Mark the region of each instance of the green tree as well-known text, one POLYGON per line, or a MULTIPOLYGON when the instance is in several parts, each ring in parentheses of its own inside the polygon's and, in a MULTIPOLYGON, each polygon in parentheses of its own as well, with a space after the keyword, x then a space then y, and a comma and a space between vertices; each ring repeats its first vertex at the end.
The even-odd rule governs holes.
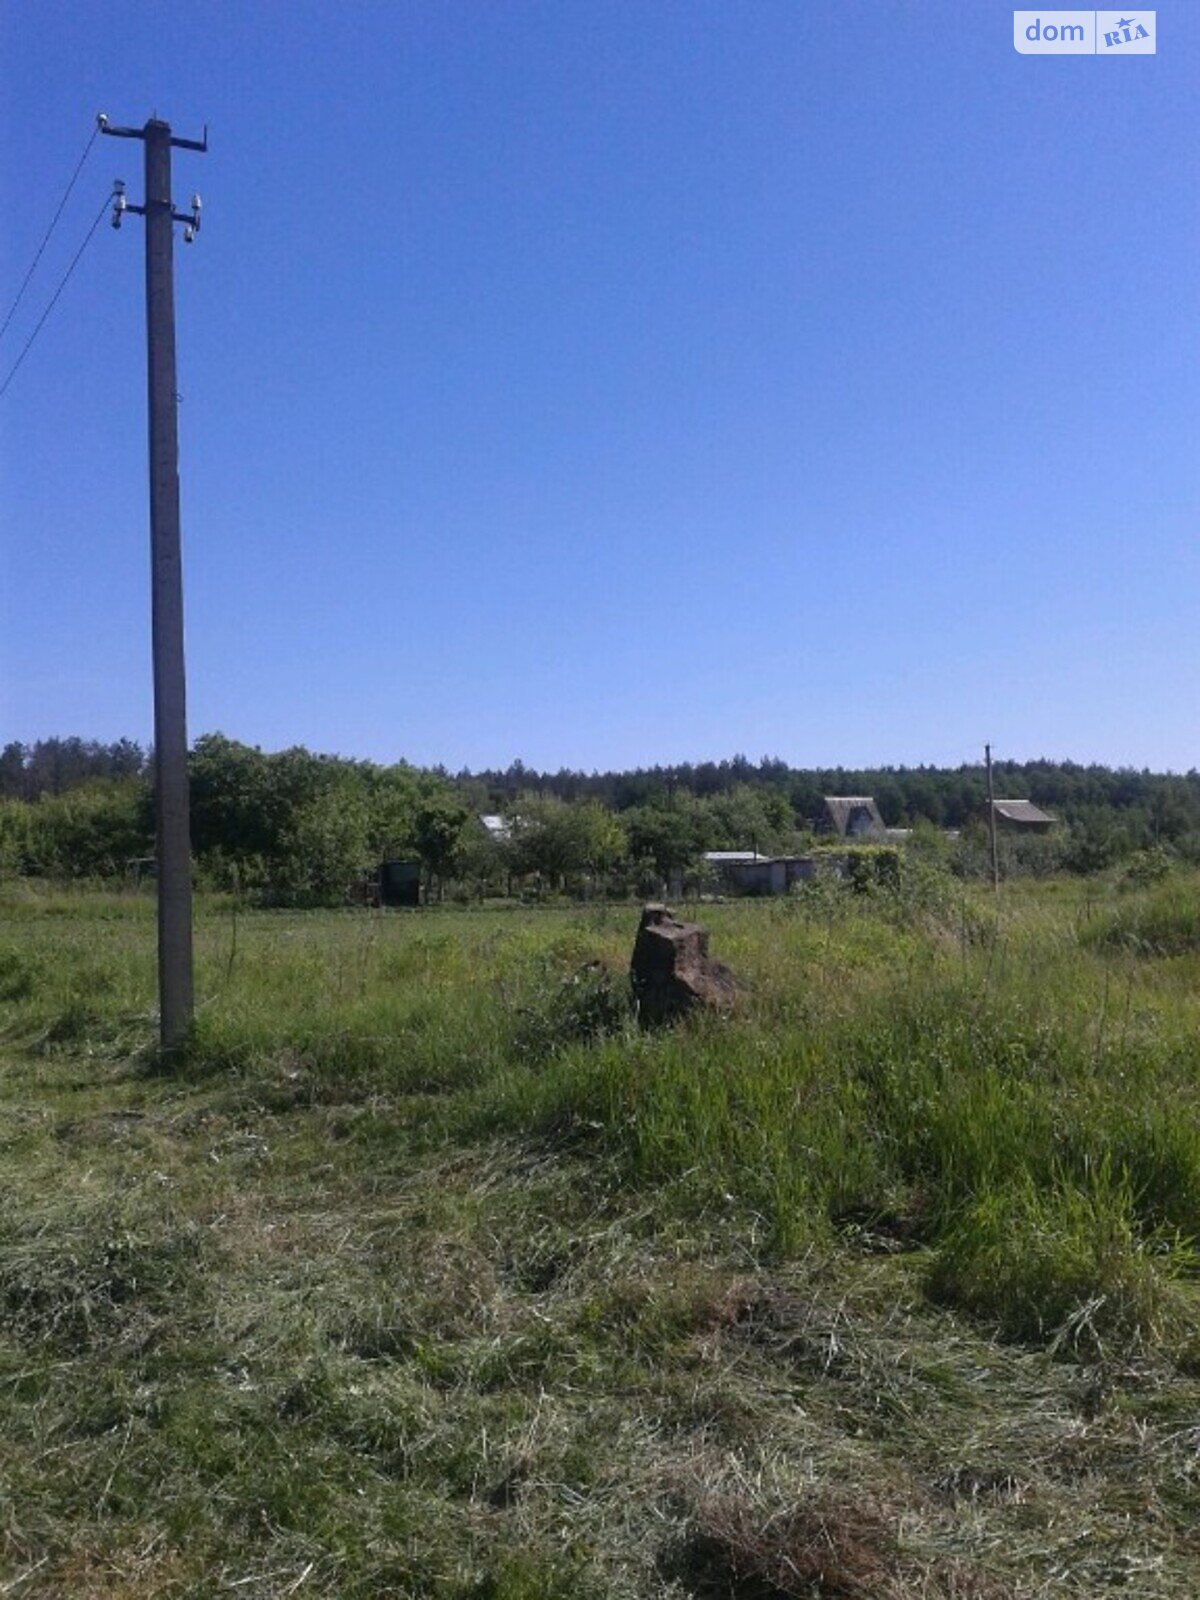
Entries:
POLYGON ((443 895, 445 880, 452 876, 456 868, 464 830, 469 818, 466 808, 447 790, 438 789, 425 794, 418 803, 413 819, 412 833, 414 846, 426 872, 429 886, 436 880, 439 900, 443 895))
POLYGON ((278 844, 278 854, 270 877, 273 896, 291 904, 338 904, 344 902, 356 878, 370 863, 368 807, 360 786, 344 780, 325 787, 294 808, 284 824, 278 844))
POLYGON ((704 849, 708 847, 708 819, 702 806, 688 796, 676 794, 673 805, 650 805, 633 808, 622 815, 628 836, 630 855, 634 861, 649 864, 659 879, 665 882, 693 866, 704 849))
POLYGON ((24 745, 16 741, 10 741, 0 751, 0 796, 17 799, 24 797, 26 751, 24 745))
POLYGON ((705 847, 716 849, 755 849, 764 854, 777 854, 789 844, 794 830, 794 818, 788 799, 777 790, 739 785, 728 792, 714 796, 705 803, 705 847))
POLYGON ((257 749, 213 733, 197 740, 189 759, 192 846, 195 853, 202 857, 215 849, 234 862, 253 859, 277 861, 280 853, 281 831, 293 804, 281 785, 273 784, 272 759, 257 749))
POLYGON ((489 887, 502 879, 508 869, 508 863, 505 843, 492 836, 476 818, 470 817, 461 831, 455 859, 456 874, 469 885, 478 898, 482 901, 489 887))
POLYGON ((142 804, 141 786, 134 782, 100 781, 56 795, 47 794, 29 806, 27 856, 31 872, 63 878, 120 876, 130 858, 152 854, 153 835, 146 827, 142 804))
POLYGON ((31 807, 20 800, 0 797, 0 879, 20 875, 26 871, 29 863, 30 826, 31 807))
POLYGON ((360 770, 369 816, 370 845, 375 860, 408 855, 415 852, 415 819, 423 798, 429 788, 428 780, 415 769, 401 763, 390 767, 363 766, 360 770))
POLYGON ((510 857, 514 871, 520 874, 536 873, 553 888, 559 888, 568 878, 609 872, 623 859, 627 848, 626 833, 619 819, 594 800, 570 804, 554 798, 526 797, 517 804, 511 826, 510 857))

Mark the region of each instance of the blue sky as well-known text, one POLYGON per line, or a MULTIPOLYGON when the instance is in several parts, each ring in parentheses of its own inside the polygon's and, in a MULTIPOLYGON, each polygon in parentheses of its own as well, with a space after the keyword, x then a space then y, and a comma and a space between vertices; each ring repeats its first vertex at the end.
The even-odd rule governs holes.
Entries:
MULTIPOLYGON (((1125 60, 1017 55, 1010 6, 894 0, 392 0, 391 4, 9 3, 0 18, 6 120, 0 295, 7 309, 98 111, 138 125, 155 109, 186 137, 211 129, 207 156, 176 153, 175 202, 204 195, 202 238, 176 253, 190 732, 423 763, 605 767, 769 752, 801 765, 974 761, 982 751, 1185 769, 1197 764, 1200 596, 1196 174, 1200 5, 1158 5, 1158 55, 1125 60)), ((64 733, 147 739, 151 727, 141 222, 101 229, 0 406, 0 740, 64 733)), ((140 145, 100 139, 0 353, 5 373, 116 175, 141 199, 140 145)))

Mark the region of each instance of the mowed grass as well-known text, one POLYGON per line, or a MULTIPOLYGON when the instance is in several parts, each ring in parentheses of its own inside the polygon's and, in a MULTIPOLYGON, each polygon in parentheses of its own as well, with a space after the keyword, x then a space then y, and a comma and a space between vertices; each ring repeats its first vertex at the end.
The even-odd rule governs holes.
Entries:
POLYGON ((1200 1235, 1200 956, 1193 879, 1132 892, 1093 883, 1010 884, 1000 900, 915 872, 899 893, 706 906, 696 912, 745 987, 739 1015, 644 1036, 628 1013, 623 982, 636 910, 250 913, 217 899, 199 905, 197 1038, 184 1059, 165 1067, 154 1051, 154 922, 148 898, 6 888, 0 909, 0 1594, 60 1596, 754 1597, 1190 1596, 1200 1591, 1200 1357, 1195 1241, 1200 1235))

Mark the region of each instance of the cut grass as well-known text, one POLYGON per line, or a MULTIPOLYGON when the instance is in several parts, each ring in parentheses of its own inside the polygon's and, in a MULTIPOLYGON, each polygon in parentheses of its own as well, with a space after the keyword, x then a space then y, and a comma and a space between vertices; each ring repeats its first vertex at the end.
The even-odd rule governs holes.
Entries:
POLYGON ((1200 1209, 1196 1098, 1200 1001, 1182 963, 1088 941, 1078 895, 1051 884, 992 909, 954 899, 711 907, 712 948, 748 981, 744 1015, 651 1037, 632 1030, 619 993, 633 914, 240 915, 200 904, 201 1026, 182 1070, 156 1071, 152 1045, 153 926, 143 901, 23 897, 0 917, 0 1147, 10 1179, 0 1211, 0 1544, 15 1595, 444 1597, 765 1595, 1002 1596, 1131 1594, 1181 1600, 1200 1587, 1192 1239, 1200 1209))

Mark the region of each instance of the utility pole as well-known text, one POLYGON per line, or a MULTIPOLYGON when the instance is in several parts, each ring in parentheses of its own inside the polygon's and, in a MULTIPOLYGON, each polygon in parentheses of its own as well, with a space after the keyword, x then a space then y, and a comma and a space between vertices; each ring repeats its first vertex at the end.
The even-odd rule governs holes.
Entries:
POLYGON ((990 744, 985 744, 985 755, 987 782, 988 809, 992 878, 994 893, 999 894, 999 870, 997 844, 995 807, 990 744))
POLYGON ((207 129, 203 141, 174 138, 169 124, 153 117, 140 129, 111 126, 102 113, 97 122, 105 135, 142 140, 144 148, 145 200, 141 207, 126 202, 123 183, 117 183, 112 226, 119 228, 126 211, 144 215, 147 335, 152 615, 160 1043, 164 1052, 176 1049, 185 1041, 193 1019, 192 901, 179 489, 173 258, 173 224, 185 224, 185 240, 191 243, 200 227, 200 200, 194 196, 190 215, 174 212, 171 196, 171 147, 206 151, 207 129))

